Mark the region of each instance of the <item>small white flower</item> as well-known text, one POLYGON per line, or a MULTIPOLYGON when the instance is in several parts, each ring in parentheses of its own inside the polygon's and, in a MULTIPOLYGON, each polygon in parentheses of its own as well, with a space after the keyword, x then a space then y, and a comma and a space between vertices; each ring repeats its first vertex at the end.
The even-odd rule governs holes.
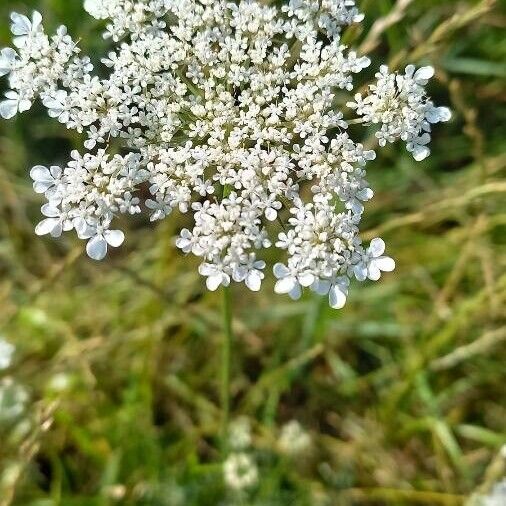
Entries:
POLYGON ((156 221, 161 220, 168 216, 172 211, 172 207, 169 202, 164 199, 160 199, 156 200, 148 199, 146 202, 146 207, 151 210, 152 213, 150 217, 150 221, 156 221))
POLYGON ((245 453, 232 453, 226 460, 223 465, 224 480, 227 487, 235 491, 242 491, 256 485, 258 481, 258 469, 254 461, 251 456, 245 453))
POLYGON ((199 266, 199 273, 203 276, 207 277, 206 282, 207 288, 211 291, 215 291, 222 285, 226 287, 229 286, 231 280, 230 275, 223 270, 225 266, 207 263, 204 263, 199 266))
POLYGON ((43 104, 48 110, 48 115, 53 118, 57 118, 59 122, 66 124, 70 118, 70 113, 68 105, 68 93, 63 90, 58 90, 43 99, 43 104))
POLYGON ((14 117, 18 112, 24 112, 30 109, 32 104, 30 100, 27 99, 22 96, 16 91, 8 91, 4 94, 6 99, 0 102, 0 116, 5 119, 10 119, 14 117))
POLYGON ((283 264, 278 263, 274 265, 273 272, 275 276, 278 280, 275 286, 275 292, 278 294, 287 294, 294 300, 298 300, 302 294, 302 289, 297 277, 297 273, 293 270, 290 269, 283 264))
POLYGON ((429 123, 436 124, 442 122, 448 122, 452 117, 452 113, 450 109, 446 107, 430 107, 426 112, 426 119, 429 123))
POLYGON ((375 238, 371 242, 370 246, 362 257, 359 263, 355 265, 353 270, 356 278, 360 281, 363 281, 368 278, 374 281, 380 280, 381 272, 392 272, 395 268, 395 263, 393 259, 387 256, 383 256, 385 249, 385 244, 383 240, 379 238, 375 238))
POLYGON ((89 257, 98 261, 103 260, 107 254, 108 246, 116 248, 122 245, 124 241, 124 233, 119 230, 106 230, 101 233, 98 233, 92 237, 90 239, 87 244, 86 250, 89 257))
POLYGON ((122 245, 125 238, 124 233, 120 230, 111 230, 106 227, 99 225, 92 226, 82 219, 76 219, 73 224, 77 232, 80 239, 88 239, 86 250, 89 257, 98 261, 103 260, 107 254, 109 246, 116 248, 122 245))
POLYGON ((5 48, 0 51, 0 77, 4 76, 10 73, 16 66, 17 60, 18 62, 18 57, 17 52, 10 48, 5 48))
POLYGON ((39 165, 32 168, 30 172, 30 176, 34 182, 33 187, 35 192, 41 194, 45 194, 49 197, 48 191, 53 189, 58 183, 62 175, 62 171, 60 167, 56 166, 52 166, 49 168, 39 165))
POLYGON ((246 417, 239 417, 231 422, 229 429, 229 433, 228 437, 230 448, 236 451, 244 450, 250 447, 252 442, 251 425, 250 420, 246 417))
POLYGON ((237 282, 245 282, 246 286, 252 291, 257 292, 261 289, 261 283, 265 276, 263 270, 266 265, 264 261, 255 259, 254 255, 251 255, 246 264, 241 264, 234 269, 232 277, 237 282))
POLYGON ((11 365, 13 356, 15 351, 15 346, 10 343, 4 339, 0 337, 0 370, 6 369, 11 365))
POLYGON ((31 21, 27 16, 16 13, 15 12, 11 14, 11 31, 15 37, 14 39, 14 43, 19 49, 25 46, 33 36, 41 30, 42 17, 40 13, 34 10, 31 21))
POLYGON ((311 437, 303 428, 298 421, 293 420, 282 427, 278 443, 280 451, 290 456, 297 456, 305 453, 311 448, 311 437))
POLYGON ((317 279, 310 289, 323 296, 328 294, 330 307, 334 309, 340 309, 344 307, 346 303, 350 282, 348 277, 340 276, 333 279, 317 279))
MULTIPOLYGON (((434 75, 435 72, 433 67, 429 66, 425 66, 427 67, 422 67, 415 71, 413 77, 416 82, 424 87, 428 82, 434 75)), ((413 70, 416 68, 412 65, 406 68, 406 75, 410 75, 413 70)))
POLYGON ((431 124, 449 121, 451 117, 451 111, 445 107, 435 107, 432 101, 426 97, 425 87, 430 79, 434 76, 434 69, 429 66, 417 69, 412 65, 407 65, 404 75, 389 72, 387 66, 381 66, 380 72, 376 74, 377 82, 369 87, 370 94, 363 98, 361 94, 355 95, 355 102, 348 103, 349 107, 356 110, 366 123, 378 124, 382 127, 376 134, 382 147, 388 142, 393 142, 400 138, 406 142, 407 149, 413 156, 416 161, 422 161, 430 155, 430 150, 428 146, 431 140, 431 124))
POLYGON ((108 4, 107 0, 84 0, 84 8, 89 14, 97 19, 103 19, 107 14, 107 4, 108 4))
POLYGON ((60 237, 63 231, 69 231, 73 229, 73 224, 66 214, 62 212, 59 208, 49 203, 42 206, 41 211, 46 218, 37 225, 35 229, 35 233, 40 236, 46 235, 48 234, 55 238, 60 237))

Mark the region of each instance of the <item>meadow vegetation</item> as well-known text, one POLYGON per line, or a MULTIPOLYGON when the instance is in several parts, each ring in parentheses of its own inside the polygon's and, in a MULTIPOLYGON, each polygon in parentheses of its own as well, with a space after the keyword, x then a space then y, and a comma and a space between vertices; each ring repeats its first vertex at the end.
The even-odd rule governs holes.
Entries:
MULTIPOLYGON (((505 179, 506 10, 492 0, 363 0, 359 3, 366 16, 363 30, 349 29, 343 39, 371 56, 375 69, 382 60, 399 69, 409 62, 436 67, 431 93, 436 103, 451 105, 455 117, 434 132, 431 157, 417 164, 401 145, 387 148, 369 168, 369 180, 376 193, 365 216, 366 239, 383 236, 398 269, 380 281, 353 289, 346 308, 336 312, 318 297, 306 296, 296 303, 273 293, 270 275, 262 292, 256 295, 239 286, 232 288, 233 322, 231 417, 243 423, 229 444, 238 444, 257 466, 257 482, 246 495, 224 483, 219 441, 220 421, 219 373, 222 336, 220 292, 208 293, 193 257, 183 257, 173 240, 185 222, 174 217, 154 226, 142 216, 121 225, 129 231, 127 243, 100 264, 83 255, 83 244, 72 236, 56 241, 34 236, 41 200, 33 193, 28 173, 32 165, 62 163, 83 140, 47 118, 41 108, 31 117, 0 123, 0 337, 16 346, 11 366, 0 373, 0 506, 103 506, 108 505, 179 506, 250 505, 261 506, 345 506, 472 505, 506 474, 506 409, 506 229, 505 179)), ((107 43, 100 38, 100 23, 85 15, 80 0, 3 0, 0 4, 0 47, 9 46, 8 13, 41 10, 49 28, 64 22, 92 58, 106 53, 107 43)))

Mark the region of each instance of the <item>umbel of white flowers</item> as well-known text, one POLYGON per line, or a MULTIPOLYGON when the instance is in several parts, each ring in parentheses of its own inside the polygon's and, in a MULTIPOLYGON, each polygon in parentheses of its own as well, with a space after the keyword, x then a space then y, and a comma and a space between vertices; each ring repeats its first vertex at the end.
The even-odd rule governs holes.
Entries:
POLYGON ((377 156, 350 137, 345 116, 356 115, 354 123, 378 126, 379 145, 401 139, 417 161, 428 156, 431 124, 449 120, 450 110, 435 106, 425 95, 425 86, 433 74, 433 68, 408 66, 403 76, 383 67, 366 95, 356 94, 353 102, 341 101, 342 92, 354 90, 353 76, 370 65, 370 60, 341 44, 341 28, 363 20, 353 0, 290 0, 280 8, 252 0, 85 0, 84 7, 94 18, 107 20, 105 35, 117 45, 101 62, 108 77, 95 76, 90 58, 81 56, 77 44, 62 25, 51 37, 43 29, 41 15, 36 11, 31 18, 15 13, 11 16, 15 47, 0 52, 0 76, 9 76, 10 90, 0 104, 0 115, 7 119, 27 110, 39 98, 51 117, 83 135, 83 151, 73 151, 66 166, 33 167, 34 190, 47 198, 36 233, 56 237, 73 229, 81 239, 86 239, 88 256, 99 261, 105 257, 109 247, 118 247, 125 241, 123 232, 112 227, 117 215, 133 215, 148 209, 152 221, 164 219, 174 210, 193 215, 194 227, 182 230, 176 246, 203 259, 199 269, 211 291, 234 282, 244 282, 251 290, 258 291, 265 274, 262 250, 274 246, 285 252, 286 261, 275 265, 276 292, 298 299, 305 287, 329 298, 331 307, 340 308, 345 304, 350 278, 379 280, 382 271, 393 271, 394 261, 384 255, 385 245, 379 237, 364 247, 358 231, 365 204, 374 195, 366 179, 365 165, 377 156), (143 188, 148 189, 151 197, 142 202, 143 188))

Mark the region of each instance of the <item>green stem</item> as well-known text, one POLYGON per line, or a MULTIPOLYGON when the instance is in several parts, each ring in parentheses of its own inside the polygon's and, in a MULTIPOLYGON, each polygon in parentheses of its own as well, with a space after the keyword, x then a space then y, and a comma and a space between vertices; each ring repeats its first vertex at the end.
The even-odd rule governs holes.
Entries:
POLYGON ((221 428, 221 444, 224 459, 227 449, 228 429, 230 413, 230 377, 231 349, 233 336, 232 329, 232 317, 231 296, 230 287, 223 287, 223 300, 222 304, 223 318, 223 337, 221 359, 221 407, 222 411, 221 428))

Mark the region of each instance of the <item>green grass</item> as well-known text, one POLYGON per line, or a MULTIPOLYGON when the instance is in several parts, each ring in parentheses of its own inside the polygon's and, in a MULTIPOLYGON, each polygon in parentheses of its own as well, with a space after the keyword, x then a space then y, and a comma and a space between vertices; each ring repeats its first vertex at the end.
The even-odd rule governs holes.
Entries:
MULTIPOLYGON (((499 452, 506 439, 505 343, 506 336, 505 73, 505 11, 492 1, 415 0, 401 13, 399 21, 371 39, 353 29, 344 36, 349 44, 373 49, 374 66, 385 59, 395 66, 432 63, 438 72, 431 91, 438 103, 450 103, 455 113, 451 124, 437 127, 431 158, 417 165, 400 147, 389 148, 369 167, 369 179, 377 194, 368 208, 366 237, 383 236, 399 267, 379 283, 356 287, 345 309, 336 312, 310 296, 295 304, 272 293, 272 279, 259 295, 234 286, 231 417, 248 416, 254 427, 254 454, 260 469, 260 482, 249 498, 235 498, 224 491, 220 464, 220 391, 221 295, 206 293, 194 259, 181 257, 172 242, 182 223, 172 217, 156 227, 141 219, 131 225, 126 246, 100 265, 82 255, 82 244, 70 236, 59 242, 34 237, 40 202, 31 189, 28 172, 31 165, 63 161, 80 140, 38 113, 0 125, 0 334, 17 346, 15 365, 3 374, 26 386, 31 398, 24 417, 13 423, 0 422, 0 505, 43 506, 167 505, 346 506, 463 505, 472 494, 485 491, 504 474, 505 466, 499 452), (295 418, 312 434, 313 451, 291 463, 275 449, 280 425, 295 418)), ((0 42, 9 45, 8 12, 36 7, 44 13, 50 28, 64 21, 94 57, 104 51, 97 24, 85 18, 78 0, 10 0, 0 3, 0 42)), ((391 10, 394 0, 362 1, 369 25, 391 10)))

